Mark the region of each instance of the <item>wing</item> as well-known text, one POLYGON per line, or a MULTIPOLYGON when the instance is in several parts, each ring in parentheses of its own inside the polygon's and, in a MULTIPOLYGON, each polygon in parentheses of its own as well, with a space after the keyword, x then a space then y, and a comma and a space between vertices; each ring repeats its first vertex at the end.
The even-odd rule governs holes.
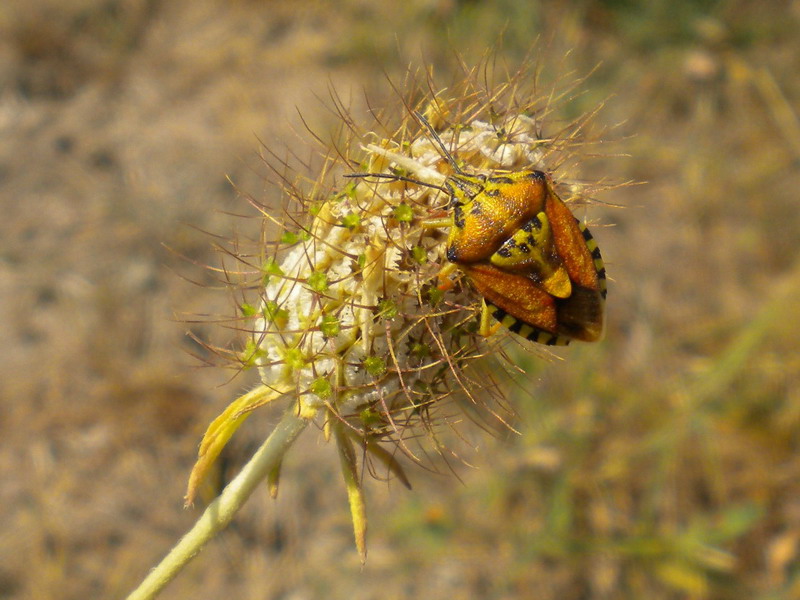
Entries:
POLYGON ((575 285, 570 296, 563 299, 552 297, 527 276, 508 273, 488 263, 461 266, 477 290, 491 307, 493 316, 510 330, 536 342, 551 345, 566 345, 571 338, 588 342, 600 340, 603 332, 604 304, 602 292, 575 285))
POLYGON ((564 202, 551 189, 545 208, 545 212, 549 220, 557 253, 567 271, 572 282, 585 288, 599 291, 601 287, 600 279, 604 276, 604 268, 597 246, 588 230, 581 226, 564 202), (592 252, 597 254, 597 263, 592 252), (588 247, 593 245, 593 251, 588 247), (599 273, 602 268, 603 274, 599 273))
POLYGON ((554 298, 545 292, 526 276, 509 273, 489 264, 476 264, 462 267, 478 292, 490 306, 493 316, 512 331, 534 341, 553 344, 557 343, 564 344, 566 340, 556 341, 558 324, 556 307, 554 298))

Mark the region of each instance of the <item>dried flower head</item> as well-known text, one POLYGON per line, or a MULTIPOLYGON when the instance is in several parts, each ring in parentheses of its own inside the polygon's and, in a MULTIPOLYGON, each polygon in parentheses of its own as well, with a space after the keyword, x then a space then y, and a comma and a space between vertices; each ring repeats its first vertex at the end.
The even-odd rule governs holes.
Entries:
MULTIPOLYGON (((235 401, 207 430, 190 481, 187 502, 191 502, 206 471, 238 427, 255 408, 287 398, 289 414, 305 423, 317 419, 337 444, 350 499, 358 547, 363 559, 366 522, 356 448, 407 484, 396 450, 416 458, 406 442, 417 435, 420 425, 434 436, 445 400, 465 398, 474 405, 486 408, 485 395, 495 389, 493 378, 479 368, 487 354, 497 354, 498 345, 477 322, 483 301, 463 273, 449 268, 446 245, 451 201, 442 186, 455 168, 465 172, 488 175, 496 171, 538 170, 551 174, 571 156, 571 141, 585 123, 581 119, 551 137, 544 137, 542 118, 548 113, 553 97, 542 99, 521 88, 526 73, 520 72, 497 90, 482 91, 468 79, 466 87, 450 94, 432 92, 418 103, 406 103, 405 118, 390 135, 361 135, 345 151, 328 158, 323 173, 340 175, 328 194, 322 177, 311 192, 299 196, 301 212, 277 218, 262 206, 264 218, 282 229, 277 242, 265 248, 257 269, 259 302, 243 306, 248 341, 240 357, 243 365, 257 367, 263 385, 235 401), (425 121, 414 115, 413 108, 420 108, 425 121)), ((560 184, 561 195, 569 201, 584 197, 582 186, 560 184)), ((271 481, 276 483, 281 457, 270 468, 271 481)))

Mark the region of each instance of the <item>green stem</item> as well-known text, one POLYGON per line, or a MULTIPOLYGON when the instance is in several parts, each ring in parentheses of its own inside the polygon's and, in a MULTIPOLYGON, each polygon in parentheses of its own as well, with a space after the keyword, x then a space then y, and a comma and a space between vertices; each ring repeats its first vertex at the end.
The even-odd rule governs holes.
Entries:
POLYGON ((309 422, 297 414, 297 407, 293 406, 285 414, 272 433, 241 471, 208 507, 192 528, 129 596, 126 600, 146 600, 154 598, 182 569, 190 560, 196 556, 207 542, 228 525, 234 516, 256 488, 282 460, 290 446, 309 422))

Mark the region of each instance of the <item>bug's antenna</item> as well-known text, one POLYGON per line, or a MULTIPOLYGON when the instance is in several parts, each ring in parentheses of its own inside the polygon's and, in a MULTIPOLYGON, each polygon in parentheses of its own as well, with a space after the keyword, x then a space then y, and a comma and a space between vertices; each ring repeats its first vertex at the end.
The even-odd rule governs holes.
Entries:
POLYGON ((451 153, 447 149, 431 125, 427 120, 420 112, 415 110, 413 113, 417 119, 424 127, 430 136, 438 146, 445 157, 459 175, 466 175, 459 167, 451 153))
POLYGON ((358 178, 365 179, 370 178, 385 179, 389 179, 393 181, 404 181, 438 190, 445 193, 449 191, 440 186, 408 177, 386 173, 350 173, 342 175, 346 178, 358 178))

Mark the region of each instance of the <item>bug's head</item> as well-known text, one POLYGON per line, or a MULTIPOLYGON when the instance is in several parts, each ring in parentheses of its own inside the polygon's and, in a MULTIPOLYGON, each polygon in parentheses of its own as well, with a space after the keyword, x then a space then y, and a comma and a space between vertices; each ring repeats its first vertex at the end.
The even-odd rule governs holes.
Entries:
POLYGON ((485 175, 466 175, 460 172, 451 175, 445 180, 444 185, 451 199, 451 205, 465 204, 471 201, 485 189, 485 183, 486 179, 485 175))

